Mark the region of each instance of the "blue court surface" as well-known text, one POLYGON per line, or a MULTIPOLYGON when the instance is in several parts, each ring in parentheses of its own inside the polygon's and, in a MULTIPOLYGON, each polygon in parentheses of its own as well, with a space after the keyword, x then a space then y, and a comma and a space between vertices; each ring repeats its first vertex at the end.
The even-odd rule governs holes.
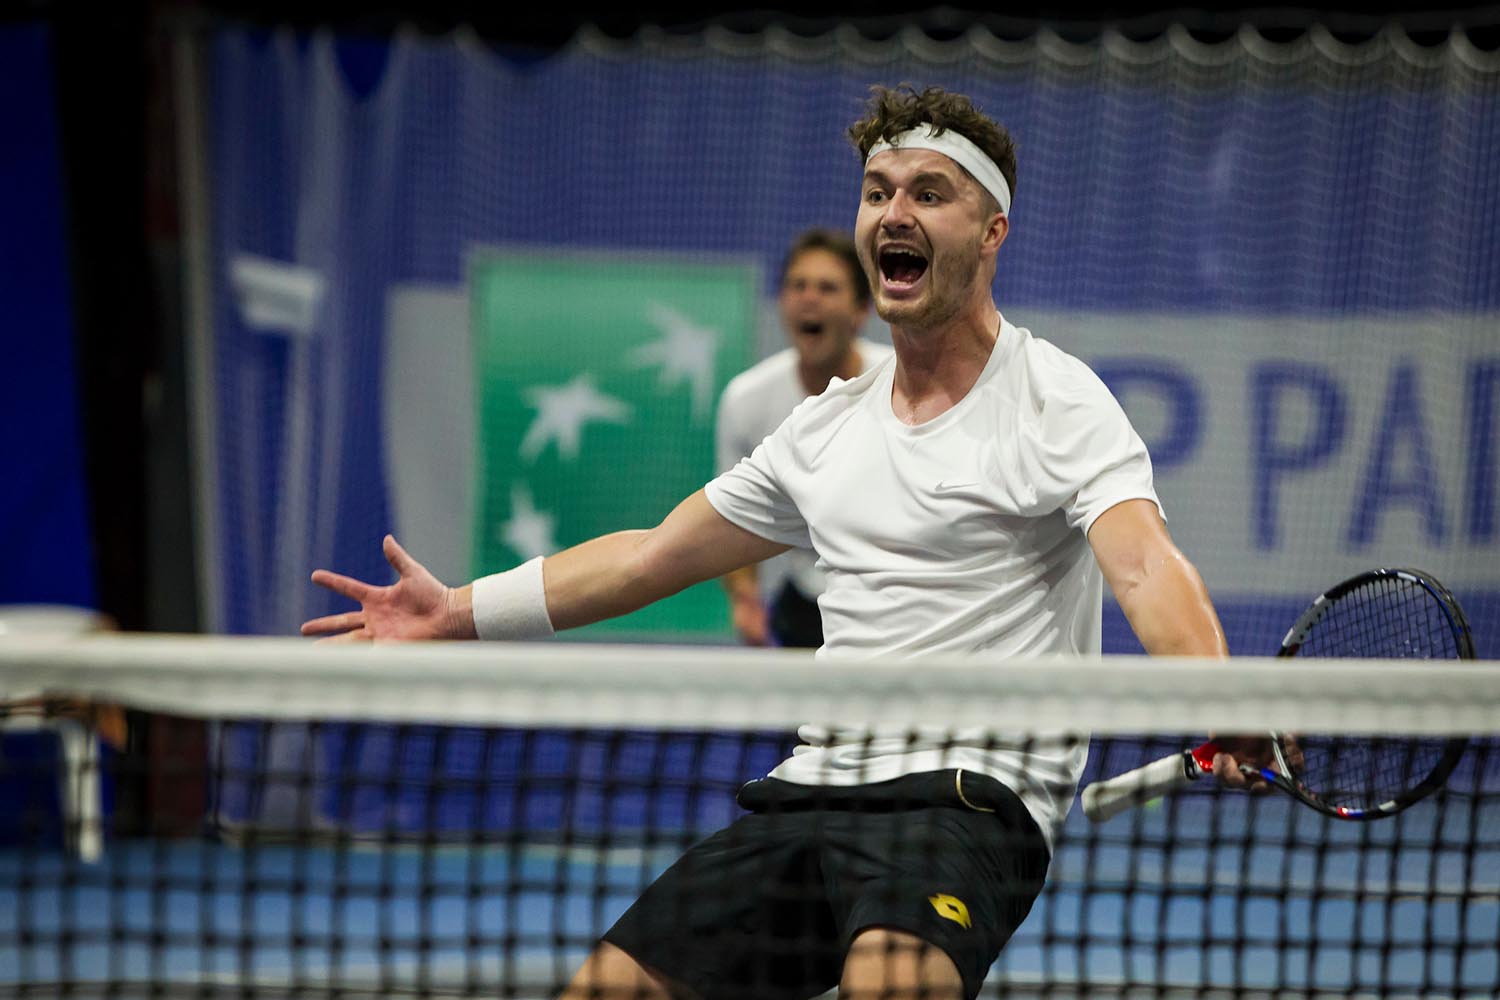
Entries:
MULTIPOLYGON (((335 985, 347 996, 491 993, 545 997, 569 976, 591 942, 678 851, 545 846, 329 847, 130 841, 111 844, 103 861, 87 866, 56 852, 0 853, 0 995, 16 995, 20 983, 73 982, 84 997, 111 981, 131 997, 173 983, 171 994, 255 984, 255 995, 318 995, 335 985)), ((1500 846, 1486 831, 1500 830, 1500 802, 1447 796, 1441 810, 1426 802, 1396 818, 1363 825, 1326 820, 1278 795, 1261 800, 1193 792, 1092 828, 1074 811, 1046 891, 991 973, 985 995, 1120 996, 1495 996, 1500 993, 1500 846)))

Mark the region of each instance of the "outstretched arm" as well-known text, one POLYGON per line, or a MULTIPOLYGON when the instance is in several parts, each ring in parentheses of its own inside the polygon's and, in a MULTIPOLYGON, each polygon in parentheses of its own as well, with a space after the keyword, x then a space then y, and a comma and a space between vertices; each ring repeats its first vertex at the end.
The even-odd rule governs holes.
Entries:
POLYGON ((572 628, 628 613, 683 589, 786 551, 789 546, 769 541, 731 523, 716 511, 700 489, 677 506, 658 527, 649 530, 620 532, 596 538, 547 559, 543 565, 549 618, 556 629, 572 628))
MULTIPOLYGON (((730 523, 714 509, 700 490, 679 504, 660 525, 649 530, 623 531, 595 538, 544 560, 540 569, 546 616, 554 630, 571 628, 627 613, 692 585, 785 551, 787 546, 769 541, 730 523)), ((342 641, 476 638, 473 584, 451 589, 443 585, 388 536, 384 543, 385 555, 400 576, 396 583, 383 588, 324 570, 314 572, 313 581, 361 603, 360 610, 310 620, 301 627, 303 635, 321 635, 342 641)))
MULTIPOLYGON (((1089 533, 1089 540, 1104 576, 1146 652, 1157 655, 1229 656, 1223 630, 1200 575, 1173 542, 1154 502, 1137 498, 1116 505, 1097 518, 1089 533)), ((1214 773, 1224 784, 1234 787, 1267 786, 1261 778, 1250 781, 1239 771, 1239 762, 1266 765, 1271 757, 1269 741, 1259 736, 1222 736, 1217 738, 1224 751, 1214 759, 1214 773)))

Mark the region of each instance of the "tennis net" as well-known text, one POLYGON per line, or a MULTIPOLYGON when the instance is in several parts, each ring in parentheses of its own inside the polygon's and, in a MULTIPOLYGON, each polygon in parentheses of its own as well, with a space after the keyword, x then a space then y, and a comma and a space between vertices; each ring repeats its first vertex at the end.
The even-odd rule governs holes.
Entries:
MULTIPOLYGON (((1084 782, 1125 771, 1219 732, 1373 733, 1416 741, 1468 738, 1462 759, 1439 789, 1398 816, 1360 824, 1328 818, 1280 793, 1258 796, 1216 790, 1209 781, 1094 825, 1074 806, 1054 845, 1046 887, 987 975, 982 996, 1123 997, 1500 997, 1500 675, 1491 664, 1243 659, 1230 666, 1185 660, 816 662, 804 653, 695 648, 453 644, 314 648, 296 640, 110 637, 0 642, 5 823, 0 851, 0 996, 543 997, 557 993, 612 921, 689 845, 741 816, 735 790, 784 759, 800 723, 821 722, 876 739, 941 726, 968 747, 989 739, 1091 739, 1084 782), (101 709, 123 707, 130 734, 116 748, 97 739, 101 709)), ((754 982, 725 984, 725 995, 757 995, 754 982)))

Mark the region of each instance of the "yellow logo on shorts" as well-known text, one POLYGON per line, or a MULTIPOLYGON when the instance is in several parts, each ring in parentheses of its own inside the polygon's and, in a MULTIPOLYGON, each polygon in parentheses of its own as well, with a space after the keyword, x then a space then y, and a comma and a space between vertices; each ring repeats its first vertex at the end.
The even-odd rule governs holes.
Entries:
POLYGON ((954 922, 967 929, 971 928, 971 918, 966 904, 954 896, 947 894, 935 894, 928 897, 928 901, 939 916, 943 918, 954 922))

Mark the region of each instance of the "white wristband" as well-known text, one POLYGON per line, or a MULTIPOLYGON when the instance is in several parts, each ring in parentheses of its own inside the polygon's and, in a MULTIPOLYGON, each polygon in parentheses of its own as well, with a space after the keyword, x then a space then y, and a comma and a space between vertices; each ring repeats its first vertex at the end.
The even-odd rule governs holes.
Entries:
POLYGON ((472 614, 477 635, 481 640, 525 640, 550 638, 556 635, 547 611, 542 568, 543 558, 539 556, 511 570, 483 577, 474 581, 471 587, 472 614))

